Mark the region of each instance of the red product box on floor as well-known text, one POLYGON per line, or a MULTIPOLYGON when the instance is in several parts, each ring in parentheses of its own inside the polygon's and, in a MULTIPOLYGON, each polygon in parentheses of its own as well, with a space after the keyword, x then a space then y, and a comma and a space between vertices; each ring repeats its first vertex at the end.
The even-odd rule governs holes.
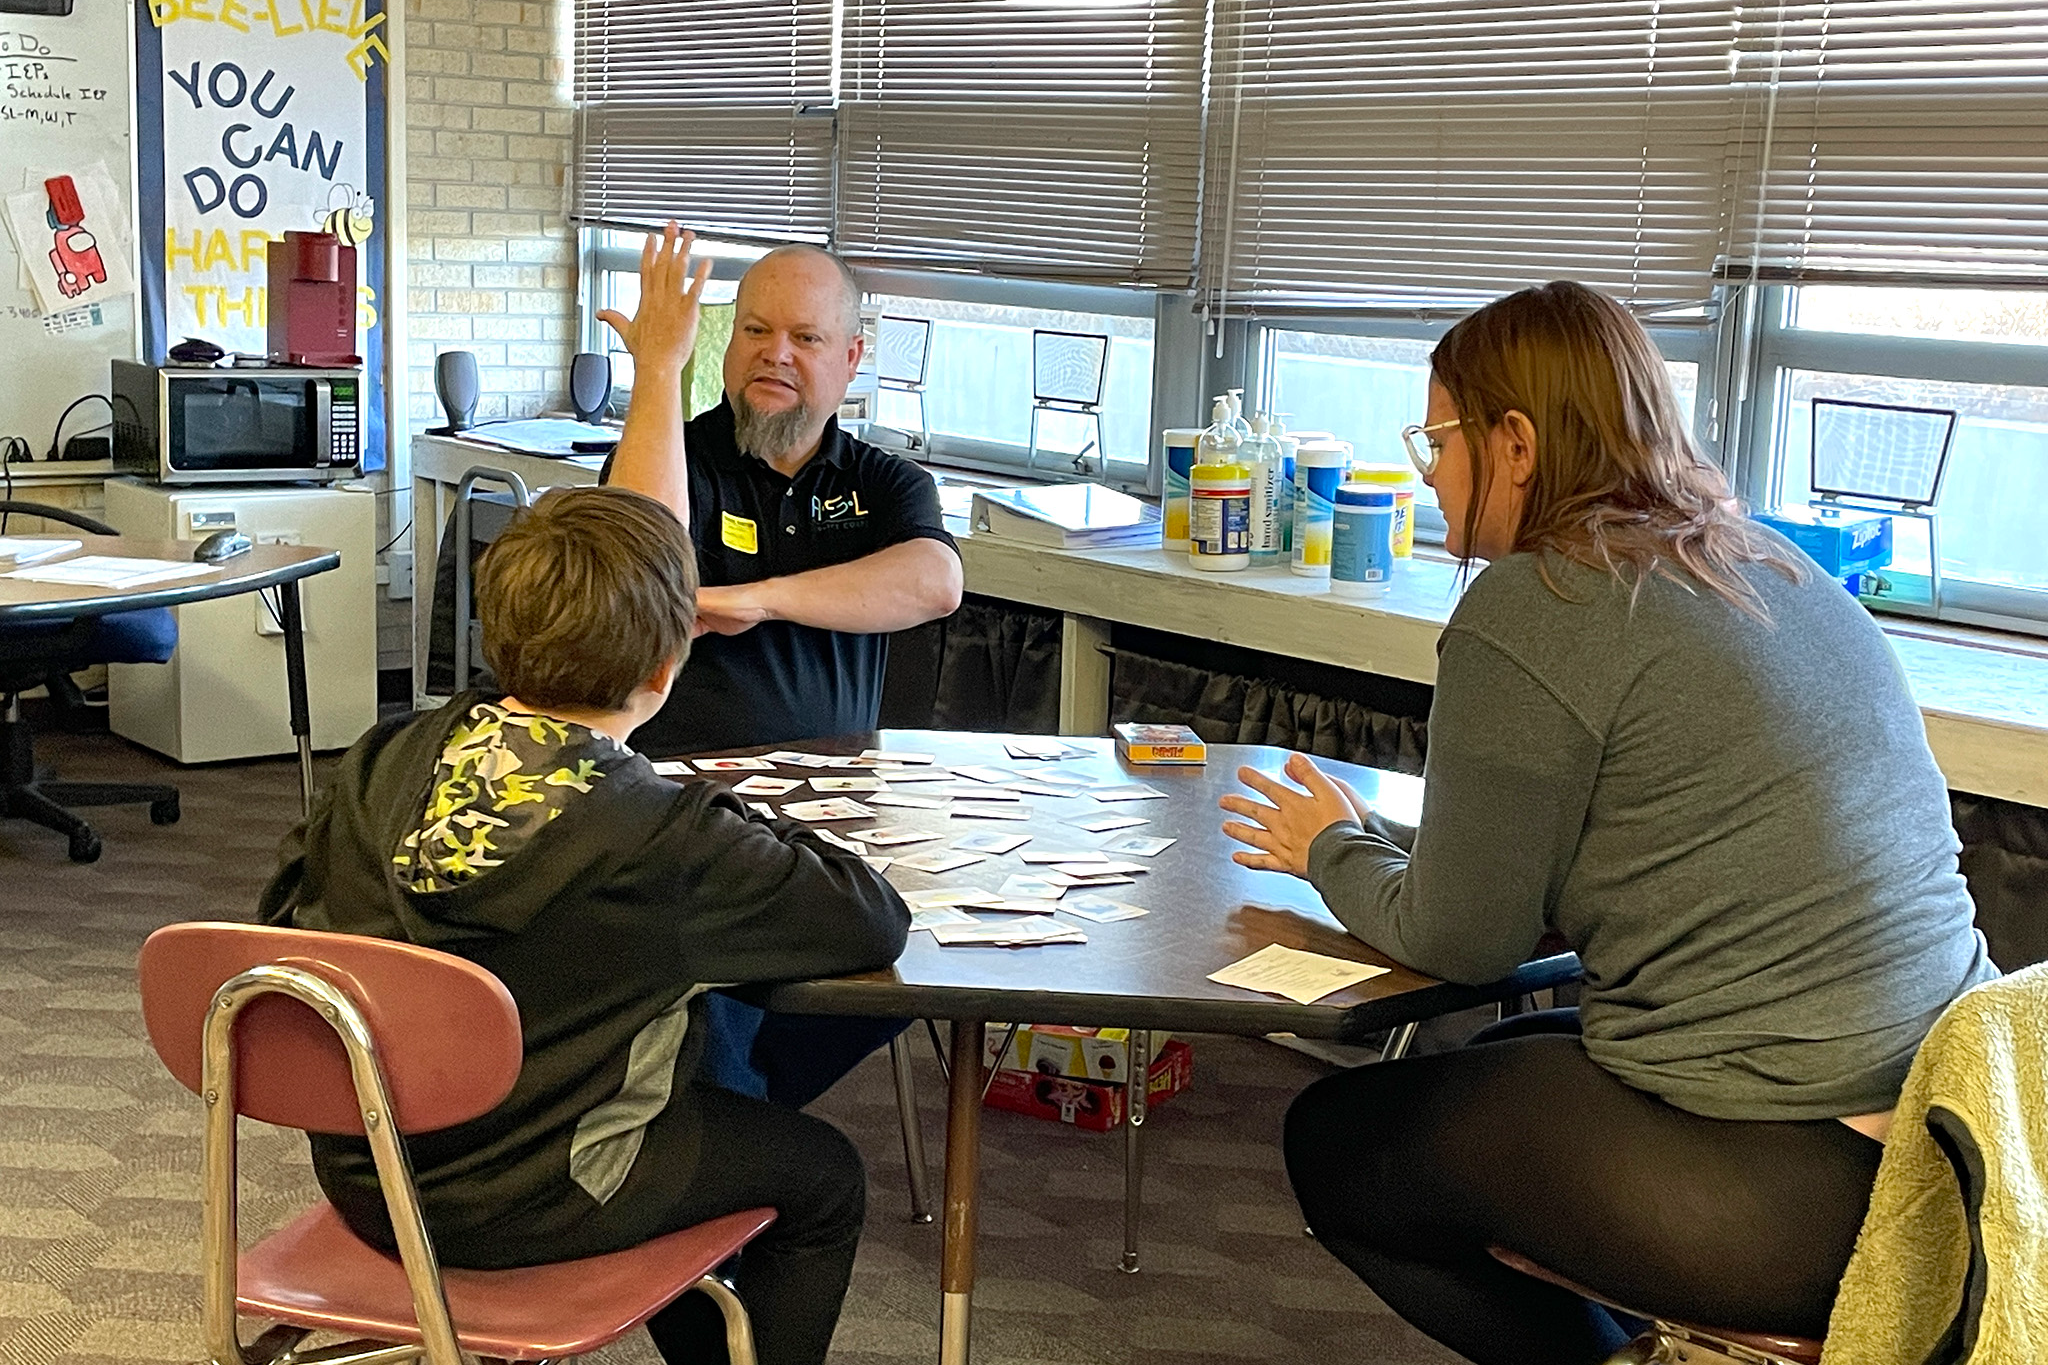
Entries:
MULTIPOLYGON (((1128 1104, 1124 1085, 1004 1068, 995 1072, 984 1099, 986 1106, 1052 1121, 1063 1122, 1092 1132, 1108 1132, 1122 1125, 1128 1104)), ((1167 1042, 1148 1067, 1148 1105, 1156 1105, 1189 1086, 1192 1074, 1192 1052, 1187 1043, 1178 1039, 1167 1042)))

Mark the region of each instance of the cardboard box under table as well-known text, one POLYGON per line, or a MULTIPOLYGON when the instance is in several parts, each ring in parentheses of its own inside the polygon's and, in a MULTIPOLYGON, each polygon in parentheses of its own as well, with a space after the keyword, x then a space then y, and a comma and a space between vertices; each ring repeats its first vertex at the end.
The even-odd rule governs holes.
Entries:
MULTIPOLYGON (((1088 1131, 1109 1132, 1122 1125, 1127 1113, 1127 1039, 1076 1037, 1048 1044, 1041 1054, 1047 1063, 1030 1069, 1007 1064, 992 1072, 984 1102, 990 1107, 1072 1125, 1088 1131), (1077 1069, 1094 1065, 1097 1074, 1109 1069, 1120 1077, 1112 1081, 1090 1079, 1085 1069, 1078 1074, 1065 1070, 1063 1059, 1069 1059, 1077 1069)), ((1147 1071, 1147 1106, 1155 1105, 1186 1088, 1192 1076, 1192 1052, 1184 1041, 1157 1041, 1147 1071)), ((1095 1030, 1062 1030, 1069 1034, 1095 1034, 1095 1030)), ((1102 1030, 1101 1034, 1124 1034, 1124 1030, 1102 1030)), ((1025 1031, 1020 1029, 1017 1043, 1022 1045, 1025 1031)), ((1004 1061, 1019 1055, 1013 1048, 1004 1061)))

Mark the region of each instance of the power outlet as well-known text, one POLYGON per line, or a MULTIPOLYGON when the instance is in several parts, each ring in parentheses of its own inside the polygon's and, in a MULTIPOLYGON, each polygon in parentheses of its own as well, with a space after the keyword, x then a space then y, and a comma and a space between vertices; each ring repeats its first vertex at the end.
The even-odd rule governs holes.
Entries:
POLYGON ((388 581, 386 588, 387 600, 411 600, 414 590, 414 575, 413 554, 409 551, 392 551, 387 558, 388 581))

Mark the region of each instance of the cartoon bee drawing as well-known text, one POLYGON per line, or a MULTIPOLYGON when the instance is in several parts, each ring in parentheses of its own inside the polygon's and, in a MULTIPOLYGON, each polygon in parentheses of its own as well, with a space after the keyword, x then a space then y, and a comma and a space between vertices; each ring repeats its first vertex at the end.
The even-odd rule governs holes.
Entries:
POLYGON ((375 225, 375 201, 361 190, 347 183, 337 183, 331 186, 327 210, 319 218, 319 229, 333 235, 344 245, 359 246, 371 236, 375 225))

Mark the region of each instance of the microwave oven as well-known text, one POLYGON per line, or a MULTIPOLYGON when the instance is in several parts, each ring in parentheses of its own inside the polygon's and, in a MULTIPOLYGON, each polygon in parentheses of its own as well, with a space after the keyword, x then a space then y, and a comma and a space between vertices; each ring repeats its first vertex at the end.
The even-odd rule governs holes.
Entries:
POLYGON ((286 367, 218 368, 145 364, 117 359, 112 362, 113 460, 115 470, 165 484, 331 481, 356 476, 361 464, 361 378, 359 370, 286 367))

